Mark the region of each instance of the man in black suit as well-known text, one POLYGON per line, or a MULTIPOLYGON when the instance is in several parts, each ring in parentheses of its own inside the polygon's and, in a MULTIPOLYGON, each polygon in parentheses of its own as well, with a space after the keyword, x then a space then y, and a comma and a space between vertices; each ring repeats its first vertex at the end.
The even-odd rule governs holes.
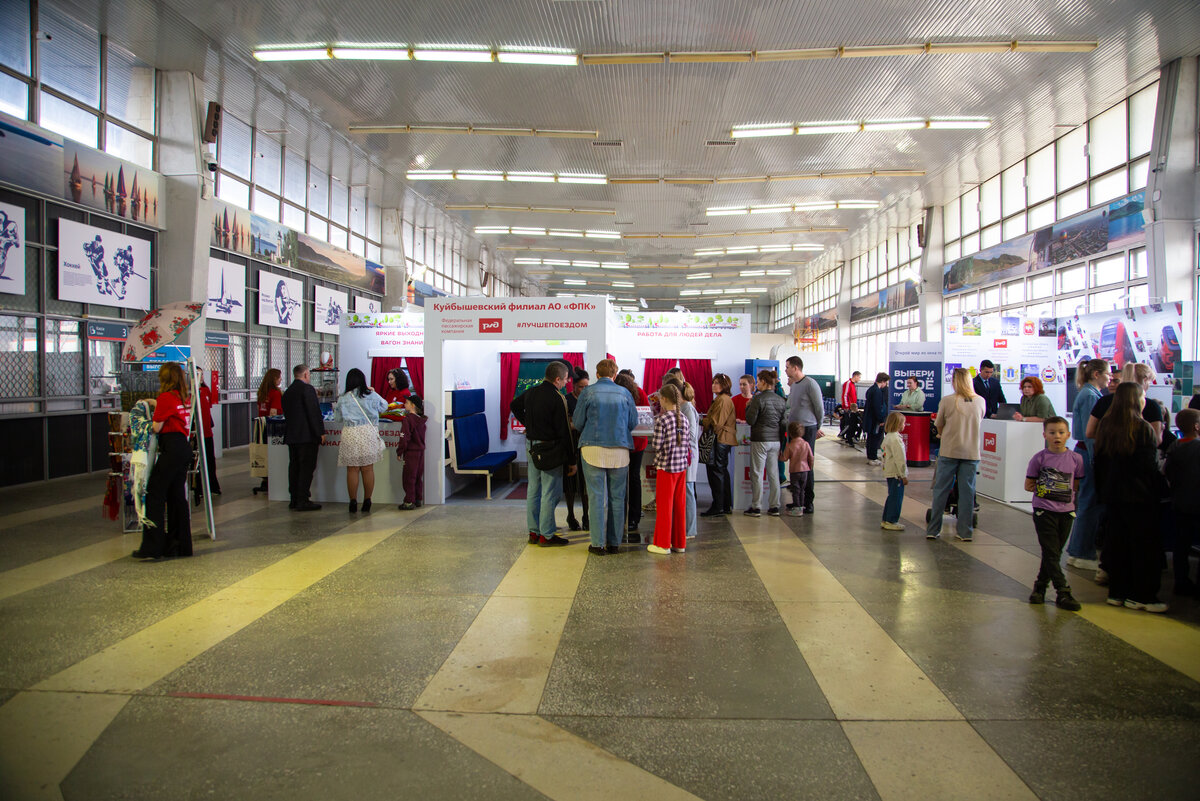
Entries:
POLYGON ((973 385, 975 393, 985 399, 985 416, 991 418, 996 414, 999 404, 1007 402, 998 378, 994 376, 995 368, 994 363, 986 359, 980 362, 978 375, 974 378, 973 385))
POLYGON ((310 384, 311 374, 307 366, 301 363, 293 368, 294 380, 283 394, 282 402, 286 425, 284 440, 289 449, 289 490, 291 501, 288 508, 299 511, 311 511, 320 509, 321 505, 310 501, 310 489, 320 445, 324 443, 323 423, 316 392, 310 384))

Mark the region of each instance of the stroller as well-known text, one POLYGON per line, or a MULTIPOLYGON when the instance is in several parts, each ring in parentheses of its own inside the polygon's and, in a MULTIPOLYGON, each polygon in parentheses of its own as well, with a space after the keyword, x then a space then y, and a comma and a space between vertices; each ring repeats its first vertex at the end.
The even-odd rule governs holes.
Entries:
MULTIPOLYGON (((955 517, 959 517, 959 493, 956 480, 947 498, 944 513, 955 517)), ((976 501, 972 513, 972 528, 978 527, 978 513, 979 507, 976 501)), ((927 524, 932 520, 932 509, 927 509, 925 519, 927 524)), ((932 483, 936 484, 936 472, 937 468, 935 463, 933 478, 932 483)))
POLYGON ((852 446, 856 445, 861 432, 862 418, 862 412, 857 406, 843 407, 839 405, 836 410, 840 415, 840 423, 839 438, 846 444, 852 446))

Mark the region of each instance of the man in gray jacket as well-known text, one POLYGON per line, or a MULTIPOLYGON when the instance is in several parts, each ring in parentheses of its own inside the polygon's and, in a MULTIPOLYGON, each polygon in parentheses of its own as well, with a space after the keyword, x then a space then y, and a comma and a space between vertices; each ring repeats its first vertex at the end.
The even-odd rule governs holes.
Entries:
POLYGON ((769 515, 779 516, 780 486, 779 472, 777 468, 781 437, 788 411, 786 402, 775 392, 776 374, 768 369, 758 372, 757 384, 759 391, 748 403, 746 409, 746 420, 751 428, 751 471, 752 499, 750 507, 743 514, 757 518, 761 516, 762 476, 765 465, 769 484, 769 515))
MULTIPOLYGON (((790 356, 786 362, 785 371, 790 382, 788 422, 797 422, 804 426, 804 438, 815 453, 815 445, 821 421, 824 415, 824 408, 820 388, 816 380, 805 375, 803 371, 803 361, 797 356, 790 356)), ((803 514, 812 514, 814 499, 814 481, 810 480, 806 486, 803 501, 803 514)), ((793 499, 793 503, 797 503, 801 499, 793 499)))

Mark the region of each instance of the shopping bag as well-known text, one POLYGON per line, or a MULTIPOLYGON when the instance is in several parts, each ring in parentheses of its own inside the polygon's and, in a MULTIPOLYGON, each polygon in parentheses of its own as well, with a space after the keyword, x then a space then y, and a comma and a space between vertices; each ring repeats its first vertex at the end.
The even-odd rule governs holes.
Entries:
POLYGON ((251 476, 264 478, 268 477, 268 446, 266 442, 265 429, 263 418, 256 418, 254 425, 254 436, 249 448, 250 470, 251 476))

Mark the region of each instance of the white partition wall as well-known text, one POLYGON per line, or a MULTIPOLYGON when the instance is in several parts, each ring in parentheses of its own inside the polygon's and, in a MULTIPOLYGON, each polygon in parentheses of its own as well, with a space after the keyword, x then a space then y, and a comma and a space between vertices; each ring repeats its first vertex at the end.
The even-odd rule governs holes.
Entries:
MULTIPOLYGON (((427 396, 425 411, 428 419, 426 446, 426 502, 444 504, 446 496, 444 460, 445 424, 444 391, 455 388, 448 380, 452 374, 443 363, 447 342, 483 341, 493 345, 507 341, 544 340, 548 351, 563 340, 580 340, 584 342, 584 361, 590 371, 605 354, 605 331, 608 300, 602 297, 550 298, 490 298, 449 297, 427 300, 425 316, 425 377, 427 396)), ((489 393, 486 402, 489 408, 495 407, 495 397, 489 393)), ((489 432, 496 434, 489 421, 489 432)))

